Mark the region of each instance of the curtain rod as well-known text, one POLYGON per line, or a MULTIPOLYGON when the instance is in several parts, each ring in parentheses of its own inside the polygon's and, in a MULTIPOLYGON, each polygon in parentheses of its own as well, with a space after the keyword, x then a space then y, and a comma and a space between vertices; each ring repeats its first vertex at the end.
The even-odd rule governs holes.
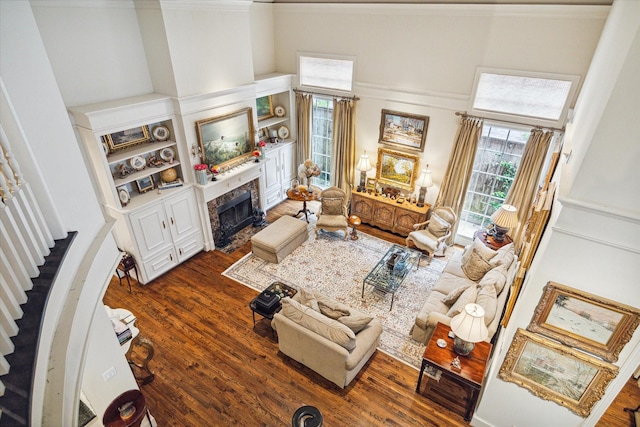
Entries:
POLYGON ((486 118, 483 117, 470 115, 465 112, 455 112, 456 116, 466 117, 475 119, 479 119, 499 122, 500 123, 506 123, 519 125, 524 126, 531 126, 535 129, 544 129, 562 132, 566 131, 563 126, 563 128, 556 128, 545 126, 535 125, 531 125, 524 123, 512 121, 503 120, 486 118))
POLYGON ((345 96, 333 95, 324 93, 316 92, 305 90, 294 88, 293 91, 297 93, 301 93, 314 95, 329 96, 334 98, 349 99, 356 101, 360 101, 360 98, 354 95, 354 96, 349 97, 345 96))

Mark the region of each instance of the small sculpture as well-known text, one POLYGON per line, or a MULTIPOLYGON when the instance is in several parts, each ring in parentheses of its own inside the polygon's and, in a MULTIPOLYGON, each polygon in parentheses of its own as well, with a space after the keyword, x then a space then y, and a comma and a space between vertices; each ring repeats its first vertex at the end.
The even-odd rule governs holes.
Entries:
POLYGON ((459 357, 456 356, 452 361, 451 364, 453 370, 460 371, 461 369, 461 363, 459 357))

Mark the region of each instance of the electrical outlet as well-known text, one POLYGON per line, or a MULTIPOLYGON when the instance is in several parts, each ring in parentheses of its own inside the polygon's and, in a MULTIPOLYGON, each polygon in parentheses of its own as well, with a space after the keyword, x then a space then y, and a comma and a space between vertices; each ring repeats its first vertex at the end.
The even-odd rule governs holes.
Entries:
POLYGON ((115 376, 116 376, 117 373, 115 367, 111 367, 103 373, 103 378, 105 382, 108 381, 115 376))

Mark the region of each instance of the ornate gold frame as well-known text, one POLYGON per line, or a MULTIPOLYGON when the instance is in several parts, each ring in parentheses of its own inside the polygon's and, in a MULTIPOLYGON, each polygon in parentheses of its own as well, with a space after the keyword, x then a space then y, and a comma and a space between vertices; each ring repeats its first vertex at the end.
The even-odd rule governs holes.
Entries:
POLYGON ((202 162, 212 166, 228 167, 242 163, 253 157, 254 145, 254 131, 252 110, 249 106, 240 110, 211 118, 195 121, 198 142, 202 155, 202 162), (236 157, 229 157, 229 153, 220 149, 230 142, 236 146, 230 154, 236 157), (216 135, 215 139, 205 141, 205 134, 211 134, 216 135), (217 154, 219 149, 224 155, 218 156, 217 154))
MULTIPOLYGON (((498 374, 501 379, 510 382, 527 389, 536 396, 556 403, 567 408, 581 417, 588 416, 593 406, 603 395, 608 384, 618 374, 618 367, 586 354, 519 328, 516 333, 498 374), (570 368, 569 364, 580 364, 583 369, 592 368, 597 370, 593 376, 582 379, 583 391, 578 400, 550 388, 517 371, 523 369, 531 371, 532 375, 538 375, 542 379, 546 376, 552 376, 555 382, 564 375, 568 375, 564 367, 570 368), (545 348, 557 356, 553 361, 540 357, 528 365, 524 359, 522 365, 518 364, 529 343, 545 348)), ((534 349, 530 349, 532 354, 534 349)))
POLYGON ((619 353, 629 340, 640 323, 640 310, 595 295, 553 282, 549 282, 544 288, 544 292, 535 311, 531 322, 527 329, 549 337, 571 346, 601 357, 605 360, 611 362, 617 361, 619 353), (606 343, 600 343, 573 331, 549 324, 547 320, 551 311, 559 297, 574 298, 591 305, 595 308, 607 310, 618 315, 622 316, 613 329, 609 338, 606 343))
MULTIPOLYGON (((419 167, 419 156, 385 148, 378 148, 378 152, 376 174, 376 181, 381 184, 385 184, 405 190, 413 193, 414 188, 414 184, 417 178, 419 167), (394 178, 384 170, 385 166, 385 160, 389 160, 394 158, 396 162, 401 161, 408 161, 412 162, 412 167, 411 169, 408 183, 402 181, 394 178)), ((401 176, 404 174, 400 174, 397 176, 401 176)))
POLYGON ((103 136, 104 140, 108 144, 109 150, 111 152, 129 147, 149 141, 150 137, 148 126, 144 125, 141 126, 109 134, 103 136), (138 135, 140 136, 136 137, 126 136, 127 133, 138 135))
POLYGON ((393 111, 382 109, 381 112, 381 118, 379 130, 379 143, 391 145, 404 149, 413 150, 423 152, 425 147, 426 137, 429 121, 429 117, 421 115, 393 111), (394 117, 399 118, 401 122, 403 122, 409 125, 412 123, 417 125, 421 125, 422 131, 419 135, 419 141, 413 143, 407 139, 398 141, 394 139, 389 139, 389 135, 393 138, 394 131, 389 127, 390 119, 394 117))

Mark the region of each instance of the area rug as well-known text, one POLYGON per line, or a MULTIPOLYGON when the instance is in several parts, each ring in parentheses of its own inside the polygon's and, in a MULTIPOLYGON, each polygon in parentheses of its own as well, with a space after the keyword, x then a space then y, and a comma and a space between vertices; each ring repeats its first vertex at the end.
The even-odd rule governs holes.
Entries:
POLYGON ((409 273, 396 293, 391 311, 391 294, 381 295, 374 292, 373 287, 365 285, 363 298, 363 280, 392 244, 361 232, 358 240, 344 240, 342 232, 333 233, 321 231, 318 240, 315 236, 313 221, 309 226, 309 239, 278 264, 269 263, 249 253, 225 271, 224 275, 260 292, 274 281, 279 281, 297 288, 302 287, 317 290, 332 298, 379 319, 384 326, 379 349, 416 368, 420 368, 425 346, 411 339, 409 332, 430 291, 444 269, 445 261, 434 258, 429 265, 424 256, 421 261, 420 268, 409 273))

